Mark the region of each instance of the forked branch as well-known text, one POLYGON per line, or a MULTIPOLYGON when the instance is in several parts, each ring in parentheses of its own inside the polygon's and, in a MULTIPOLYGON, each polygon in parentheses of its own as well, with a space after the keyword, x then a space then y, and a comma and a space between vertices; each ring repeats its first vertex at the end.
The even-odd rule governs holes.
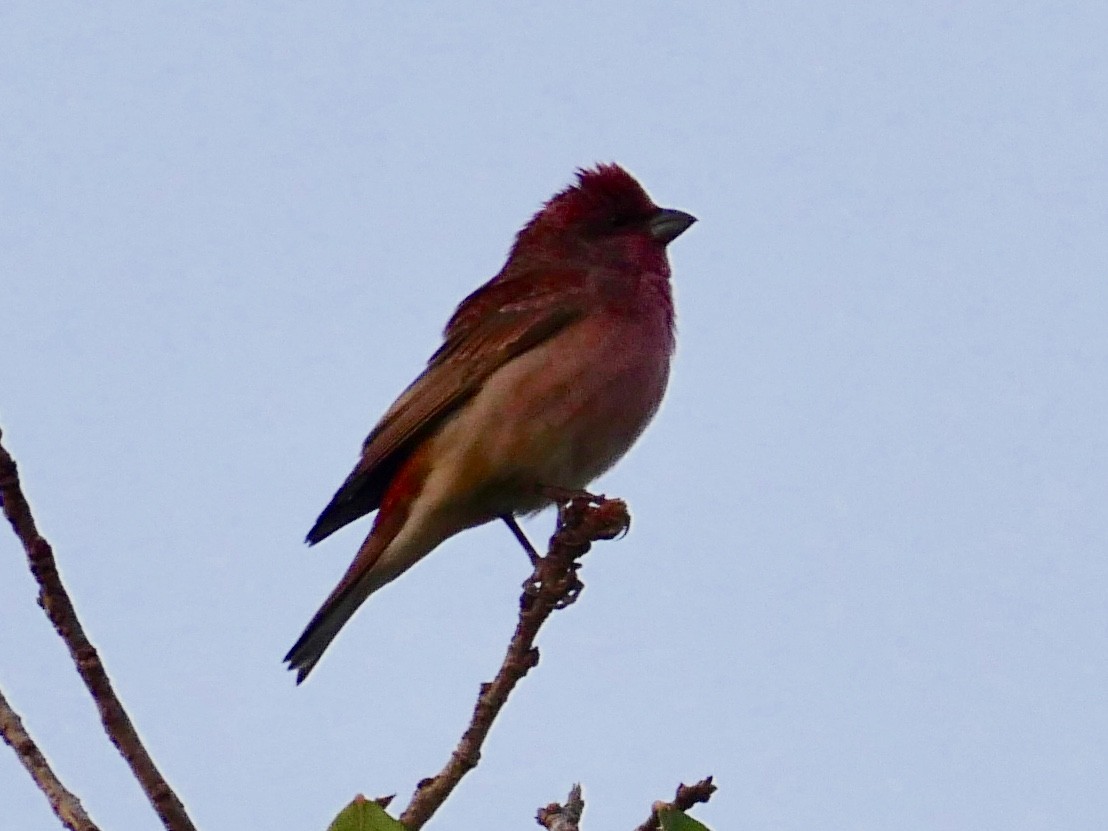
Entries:
POLYGON ((95 649, 86 636, 59 575, 51 546, 38 532, 28 504, 22 492, 16 463, 0 443, 0 493, 4 512, 25 550, 32 573, 40 587, 38 601, 68 649, 78 672, 97 706, 105 732, 122 755, 168 831, 196 831, 184 807, 153 762, 116 694, 95 649))

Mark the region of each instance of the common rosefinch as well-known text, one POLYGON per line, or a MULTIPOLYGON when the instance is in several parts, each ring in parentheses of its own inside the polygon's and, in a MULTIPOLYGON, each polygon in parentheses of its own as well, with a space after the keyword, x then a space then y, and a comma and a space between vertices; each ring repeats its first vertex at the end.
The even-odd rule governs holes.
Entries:
POLYGON ((306 536, 312 545, 356 519, 377 509, 375 521, 351 566, 285 658, 301 682, 342 627, 369 595, 397 577, 453 534, 501 518, 517 531, 514 517, 551 505, 555 492, 581 489, 623 456, 658 409, 666 387, 674 341, 674 318, 666 246, 696 220, 689 213, 657 207, 636 180, 619 166, 612 164, 578 172, 577 183, 553 197, 519 233, 503 270, 462 302, 445 328, 444 341, 423 372, 396 400, 364 442, 361 459, 306 536))

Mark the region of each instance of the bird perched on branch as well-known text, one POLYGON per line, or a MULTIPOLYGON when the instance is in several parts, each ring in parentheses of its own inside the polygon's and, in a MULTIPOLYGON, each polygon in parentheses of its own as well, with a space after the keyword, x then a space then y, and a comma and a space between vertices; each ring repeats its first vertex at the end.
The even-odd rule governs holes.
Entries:
POLYGON ((634 177, 614 163, 578 171, 577 182, 551 198, 519 233, 502 270, 460 304, 445 329, 444 340, 421 375, 400 395, 365 440, 360 460, 309 531, 307 541, 313 545, 358 518, 377 510, 373 526, 348 570, 284 659, 302 682, 346 622, 373 592, 389 583, 455 533, 501 518, 524 541, 514 517, 549 506, 566 492, 583 488, 624 455, 657 411, 665 391, 674 343, 674 314, 666 247, 696 220, 687 212, 657 207, 634 177))

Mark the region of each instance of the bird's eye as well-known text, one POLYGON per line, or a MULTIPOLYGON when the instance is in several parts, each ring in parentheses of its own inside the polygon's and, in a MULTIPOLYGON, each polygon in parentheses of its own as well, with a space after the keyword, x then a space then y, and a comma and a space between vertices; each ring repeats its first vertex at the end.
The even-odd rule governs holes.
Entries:
POLYGON ((594 217, 590 223, 592 233, 600 235, 611 235, 621 233, 636 225, 641 219, 625 212, 611 212, 594 217))

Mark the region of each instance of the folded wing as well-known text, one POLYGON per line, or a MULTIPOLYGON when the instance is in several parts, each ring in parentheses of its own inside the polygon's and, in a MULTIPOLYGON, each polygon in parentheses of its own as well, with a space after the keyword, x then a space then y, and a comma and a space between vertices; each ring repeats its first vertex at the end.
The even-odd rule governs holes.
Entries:
POLYGON ((586 308, 586 283, 581 272, 545 270, 501 281, 493 280, 474 292, 459 307, 444 332, 444 343, 431 358, 425 371, 404 391, 365 440, 360 460, 306 536, 312 545, 353 521, 377 509, 390 480, 412 451, 452 413, 479 390, 485 381, 501 366, 548 339, 583 316, 586 308))

